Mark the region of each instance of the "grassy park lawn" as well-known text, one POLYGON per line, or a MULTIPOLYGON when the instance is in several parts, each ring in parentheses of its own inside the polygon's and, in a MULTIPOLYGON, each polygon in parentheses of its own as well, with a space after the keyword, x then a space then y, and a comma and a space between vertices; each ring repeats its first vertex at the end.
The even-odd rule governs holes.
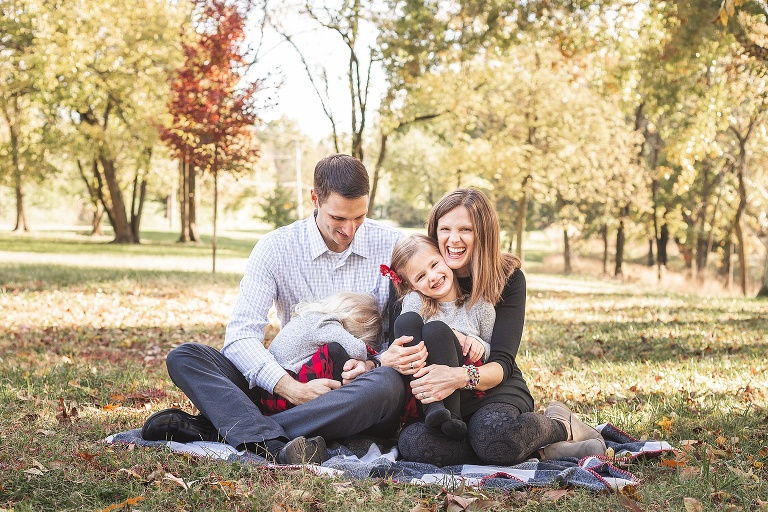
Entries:
POLYGON ((258 234, 240 233, 220 237, 218 273, 211 276, 209 247, 175 245, 172 234, 154 233, 140 246, 116 246, 71 231, 24 235, 0 234, 0 510, 265 510, 269 511, 464 510, 452 496, 476 499, 473 510, 768 510, 768 411, 768 302, 749 299, 673 294, 638 284, 545 274, 529 269, 527 328, 518 359, 540 409, 551 399, 564 400, 593 424, 611 422, 634 436, 665 440, 682 449, 676 457, 635 462, 626 468, 642 480, 634 495, 594 494, 581 490, 534 489, 513 493, 409 485, 385 480, 351 481, 319 477, 305 471, 272 469, 193 458, 160 450, 102 444, 100 440, 110 434, 137 427, 153 412, 176 404, 191 412, 191 405, 165 374, 164 355, 179 342, 194 341, 220 347, 245 261, 258 234))

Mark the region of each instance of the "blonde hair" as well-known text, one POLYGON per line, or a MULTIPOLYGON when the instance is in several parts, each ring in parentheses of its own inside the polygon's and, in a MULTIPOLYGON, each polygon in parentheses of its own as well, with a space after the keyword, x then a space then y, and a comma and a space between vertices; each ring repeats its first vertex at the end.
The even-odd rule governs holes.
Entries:
MULTIPOLYGON (((400 239, 395 246, 392 253, 390 268, 399 276, 401 282, 394 282, 399 299, 403 297, 410 291, 414 290, 413 285, 407 280, 406 269, 409 262, 418 252, 425 250, 432 250, 442 258, 436 241, 428 236, 421 234, 414 234, 400 239)), ((435 315, 439 309, 439 301, 430 297, 426 296, 420 292, 418 292, 422 299, 422 305, 420 313, 424 318, 429 318, 435 315)), ((456 306, 461 306, 464 302, 464 297, 459 288, 456 279, 453 279, 453 285, 457 292, 456 306)))
POLYGON ((376 297, 372 294, 353 292, 339 292, 317 301, 307 301, 301 302, 294 307, 293 315, 303 316, 308 313, 313 312, 332 315, 340 321, 344 329, 357 338, 362 340, 369 346, 376 348, 382 329, 382 320, 376 297))
POLYGON ((475 241, 471 257, 470 270, 473 286, 469 302, 470 308, 478 299, 484 299, 494 305, 498 303, 508 279, 516 269, 521 268, 521 261, 511 254, 501 252, 500 243, 500 227, 498 217, 488 197, 479 190, 467 188, 463 188, 448 193, 433 206, 427 222, 428 235, 436 241, 438 221, 446 214, 457 207, 466 207, 472 221, 475 237, 475 241))

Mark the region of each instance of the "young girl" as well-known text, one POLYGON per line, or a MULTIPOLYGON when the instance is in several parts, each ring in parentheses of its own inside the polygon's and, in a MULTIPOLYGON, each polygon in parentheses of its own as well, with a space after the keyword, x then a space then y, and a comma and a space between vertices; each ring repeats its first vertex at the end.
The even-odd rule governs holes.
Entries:
MULTIPOLYGON (((351 292, 339 292, 319 301, 298 303, 295 307, 291 319, 278 333, 268 347, 278 363, 300 382, 321 378, 330 378, 340 381, 345 362, 350 359, 366 360, 369 353, 375 353, 374 347, 378 342, 382 330, 381 317, 375 297, 370 294, 351 292)), ((283 398, 261 390, 261 410, 266 414, 274 414, 293 406, 283 398)))
MULTIPOLYGON (((393 279, 398 295, 402 300, 402 311, 395 321, 395 337, 409 335, 415 337, 407 346, 415 345, 423 339, 428 351, 427 364, 441 364, 458 368, 463 362, 468 375, 467 390, 472 390, 477 379, 477 365, 486 360, 490 351, 489 343, 495 320, 495 308, 486 300, 477 300, 470 309, 465 302, 466 298, 460 290, 453 272, 447 265, 434 240, 425 235, 415 234, 400 240, 394 248, 390 268, 382 265, 382 273, 393 279)), ((455 392, 444 399, 422 405, 426 426, 440 429, 446 436, 455 439, 463 439, 467 431, 466 423, 461 419, 459 392, 455 392)), ((430 399, 421 393, 415 397, 422 401, 430 399)))

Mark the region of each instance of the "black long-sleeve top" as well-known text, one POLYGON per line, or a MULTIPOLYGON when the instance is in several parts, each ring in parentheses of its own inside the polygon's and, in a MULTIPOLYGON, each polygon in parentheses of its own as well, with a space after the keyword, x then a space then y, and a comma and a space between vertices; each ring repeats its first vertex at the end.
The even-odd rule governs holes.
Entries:
MULTIPOLYGON (((485 391, 483 396, 475 397, 473 392, 462 390, 462 415, 466 417, 488 403, 507 403, 515 406, 522 412, 529 412, 533 410, 534 402, 523 376, 515 361, 521 342, 525 316, 526 292, 526 280, 522 271, 517 268, 507 280, 500 300, 496 306, 496 318, 490 343, 491 349, 487 363, 495 362, 502 366, 504 377, 498 385, 485 391)), ((471 294, 473 284, 471 277, 457 279, 464 293, 471 294)))

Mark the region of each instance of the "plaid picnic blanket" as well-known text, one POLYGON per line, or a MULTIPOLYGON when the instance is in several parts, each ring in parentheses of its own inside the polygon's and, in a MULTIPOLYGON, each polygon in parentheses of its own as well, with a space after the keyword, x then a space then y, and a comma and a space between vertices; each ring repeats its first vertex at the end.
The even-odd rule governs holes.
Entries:
MULTIPOLYGON (((317 473, 333 476, 359 478, 391 478, 396 481, 418 484, 436 484, 448 488, 465 485, 511 490, 532 487, 547 487, 556 484, 581 488, 597 492, 609 490, 615 491, 629 484, 638 485, 639 481, 632 473, 619 467, 634 459, 657 456, 674 449, 667 442, 636 439, 611 424, 604 424, 597 427, 603 436, 608 447, 614 449, 614 457, 587 457, 580 460, 572 458, 543 461, 534 459, 512 466, 463 465, 443 467, 399 460, 397 447, 384 447, 369 439, 346 440, 344 444, 334 443, 329 446, 329 459, 320 466, 306 466, 317 473)), ((247 451, 238 451, 233 447, 224 443, 206 442, 183 443, 142 440, 140 428, 106 437, 105 442, 167 448, 175 452, 222 459, 226 461, 270 465, 265 459, 247 451)))

